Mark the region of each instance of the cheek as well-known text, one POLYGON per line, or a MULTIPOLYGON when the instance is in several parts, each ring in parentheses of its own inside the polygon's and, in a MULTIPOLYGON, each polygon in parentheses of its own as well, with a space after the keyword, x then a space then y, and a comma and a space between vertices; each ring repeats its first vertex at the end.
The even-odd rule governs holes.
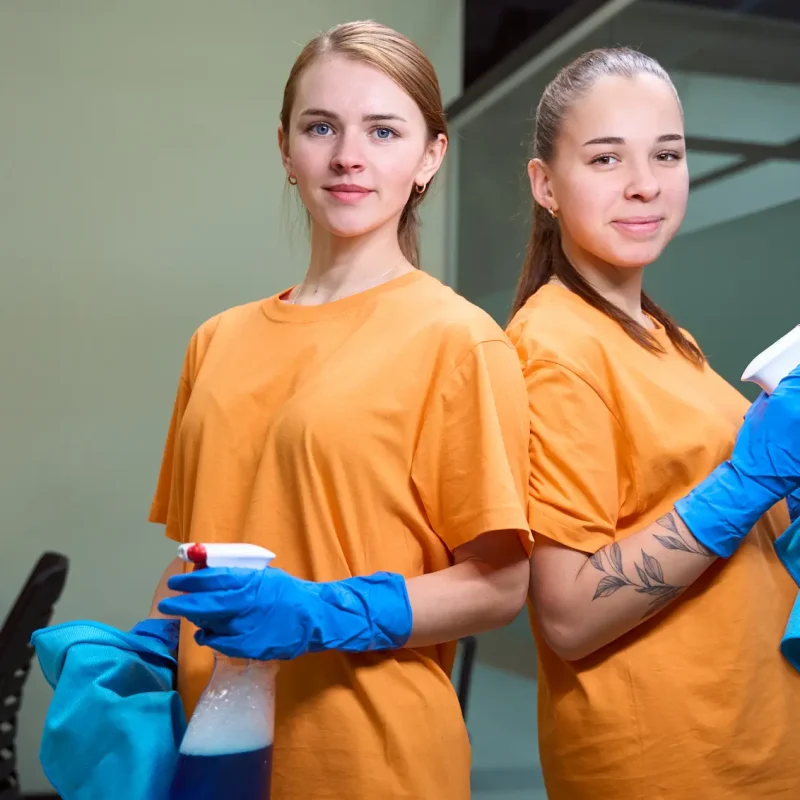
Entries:
POLYGON ((594 181, 585 179, 573 180, 565 183, 559 196, 559 204, 562 217, 575 238, 595 234, 604 227, 619 196, 619 189, 610 181, 594 181))
POLYGON ((325 151, 327 149, 315 143, 311 143, 306 138, 298 138, 292 142, 290 151, 293 171, 297 177, 312 176, 320 172, 330 160, 325 151))
POLYGON ((676 226, 679 225, 685 214, 688 202, 689 190, 689 180, 687 171, 685 169, 677 170, 662 183, 662 193, 665 202, 672 217, 676 218, 676 226))
POLYGON ((371 161, 374 176, 379 186, 384 193, 393 195, 399 193, 407 195, 412 186, 419 164, 418 154, 404 143, 384 147, 379 146, 371 161))

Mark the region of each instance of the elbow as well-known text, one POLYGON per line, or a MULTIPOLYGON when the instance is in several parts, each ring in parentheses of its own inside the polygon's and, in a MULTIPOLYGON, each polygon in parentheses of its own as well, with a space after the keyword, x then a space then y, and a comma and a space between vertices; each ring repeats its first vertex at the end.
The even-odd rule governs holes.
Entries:
POLYGON ((591 655, 598 650, 600 646, 587 630, 574 621, 553 615, 537 613, 536 617, 542 638, 549 648, 560 658, 564 661, 571 662, 579 661, 591 655))
POLYGON ((497 627, 502 627, 513 622, 524 608, 528 595, 529 573, 527 561, 512 571, 498 595, 495 606, 497 627))

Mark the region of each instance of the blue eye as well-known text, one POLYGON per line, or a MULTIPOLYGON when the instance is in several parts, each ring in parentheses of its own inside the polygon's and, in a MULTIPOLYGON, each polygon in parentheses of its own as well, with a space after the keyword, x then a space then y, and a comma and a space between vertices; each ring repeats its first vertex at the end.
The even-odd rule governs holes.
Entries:
POLYGON ((318 123, 313 123, 308 129, 317 135, 321 136, 325 136, 332 131, 331 126, 326 123, 318 123))
POLYGON ((377 139, 385 141, 392 138, 397 134, 391 129, 383 127, 374 130, 377 139))

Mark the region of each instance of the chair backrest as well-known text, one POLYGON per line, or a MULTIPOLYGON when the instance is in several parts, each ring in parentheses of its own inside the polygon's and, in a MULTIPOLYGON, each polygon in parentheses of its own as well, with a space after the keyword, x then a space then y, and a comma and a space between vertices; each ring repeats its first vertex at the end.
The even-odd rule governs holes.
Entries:
POLYGON ((68 558, 57 553, 47 552, 40 557, 0 630, 0 800, 16 800, 21 797, 16 765, 16 743, 17 721, 24 685, 29 673, 34 654, 30 639, 35 630, 48 626, 55 606, 63 590, 68 573, 68 558))

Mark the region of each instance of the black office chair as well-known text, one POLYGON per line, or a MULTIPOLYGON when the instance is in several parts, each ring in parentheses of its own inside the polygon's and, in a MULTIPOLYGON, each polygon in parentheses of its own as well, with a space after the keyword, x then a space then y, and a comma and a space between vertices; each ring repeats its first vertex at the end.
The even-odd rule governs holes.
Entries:
MULTIPOLYGON (((464 719, 466 720, 467 714, 469 696, 474 665, 477 647, 477 639, 473 636, 469 636, 458 640, 463 653, 461 663, 458 679, 457 690, 458 697, 464 719)), ((0 794, 0 800, 4 799, 0 794)))
POLYGON ((16 749, 17 720, 25 682, 29 673, 34 653, 30 640, 34 631, 49 624, 56 603, 61 595, 67 578, 68 560, 64 555, 48 552, 43 554, 34 568, 0 630, 0 800, 18 800, 22 798, 17 772, 16 749))

